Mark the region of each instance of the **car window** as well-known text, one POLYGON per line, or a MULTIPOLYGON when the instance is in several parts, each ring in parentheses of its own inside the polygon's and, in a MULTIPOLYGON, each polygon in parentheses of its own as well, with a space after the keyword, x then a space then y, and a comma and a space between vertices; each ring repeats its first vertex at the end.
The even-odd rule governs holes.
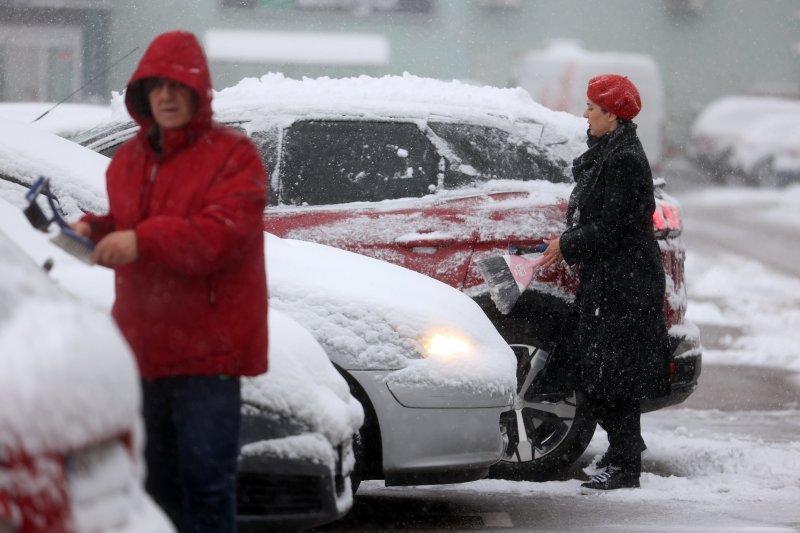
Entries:
POLYGON ((301 121, 295 123, 286 130, 283 141, 279 196, 281 204, 296 205, 320 205, 364 201, 371 202, 409 197, 420 197, 436 191, 439 158, 433 146, 417 125, 412 123, 353 121, 301 121))
POLYGON ((279 140, 280 130, 277 126, 266 129, 253 131, 250 135, 260 154, 266 169, 270 184, 269 205, 277 205, 278 196, 277 191, 279 187, 277 180, 277 166, 279 150, 279 140))
MULTIPOLYGON (((113 157, 116 152, 122 144, 134 136, 139 130, 139 125, 131 120, 126 122, 101 126, 88 130, 70 138, 70 140, 108 157, 113 157)), ((242 133, 248 134, 240 123, 231 123, 226 125, 233 128, 242 133)))
POLYGON ((123 143, 135 135, 139 128, 138 124, 132 121, 100 126, 90 129, 70 138, 73 141, 94 151, 102 154, 108 157, 112 157, 119 147, 123 143))
POLYGON ((456 188, 494 179, 504 179, 525 181, 542 179, 555 182, 569 182, 570 178, 564 165, 549 154, 547 150, 521 137, 498 128, 472 124, 457 123, 429 122, 429 126, 435 134, 445 141, 461 161, 451 163, 451 170, 446 177, 444 185, 448 188, 456 188))

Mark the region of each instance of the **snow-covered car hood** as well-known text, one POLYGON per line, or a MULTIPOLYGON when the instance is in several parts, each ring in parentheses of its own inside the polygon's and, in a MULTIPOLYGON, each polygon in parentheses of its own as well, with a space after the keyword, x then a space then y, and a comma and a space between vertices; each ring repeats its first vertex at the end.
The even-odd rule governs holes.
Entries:
POLYGON ((267 242, 267 264, 271 306, 286 312, 307 328, 336 363, 349 370, 393 370, 387 379, 408 385, 433 386, 455 386, 502 395, 516 391, 516 360, 512 351, 477 304, 465 294, 432 278, 388 263, 320 244, 284 239, 269 235, 267 242), (436 333, 454 334, 464 340, 467 346, 462 354, 450 357, 435 357, 426 347, 436 333))
POLYGON ((362 406, 350 393, 347 383, 332 365, 326 353, 315 339, 301 325, 279 310, 271 308, 269 314, 270 349, 269 354, 269 369, 267 373, 242 380, 242 400, 247 404, 265 409, 271 414, 292 419, 294 423, 312 432, 324 434, 331 443, 340 443, 350 439, 363 423, 364 415, 362 406))
MULTIPOLYGON (((136 366, 129 348, 108 314, 61 291, 31 259, 28 255, 6 236, 6 232, 15 232, 15 227, 0 215, 3 229, 0 233, 0 330, 0 386, 4 398, 0 406, 0 457, 9 452, 21 451, 33 455, 41 452, 70 450, 131 430, 137 422, 140 397, 136 366)), ((3 213, 14 207, 0 201, 3 213)))
MULTIPOLYGON (((0 174, 24 188, 29 187, 37 177, 42 176, 50 178, 50 189, 59 199, 61 208, 67 217, 75 218, 82 213, 81 209, 102 212, 107 210, 107 202, 105 188, 105 172, 110 159, 49 132, 37 129, 28 125, 0 120, 0 174)), ((0 194, 19 207, 24 207, 24 196, 3 194, 3 191, 13 187, 7 181, 0 180, 0 194)))

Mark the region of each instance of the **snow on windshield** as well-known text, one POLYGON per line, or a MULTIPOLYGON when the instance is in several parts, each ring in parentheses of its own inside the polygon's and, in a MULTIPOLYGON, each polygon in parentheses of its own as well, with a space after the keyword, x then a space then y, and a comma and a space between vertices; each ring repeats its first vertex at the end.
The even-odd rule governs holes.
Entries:
POLYGON ((391 264, 327 246, 269 236, 267 263, 272 305, 286 312, 305 326, 338 364, 346 368, 394 370, 387 379, 408 385, 460 387, 502 395, 510 394, 516 387, 516 361, 513 353, 477 304, 456 289, 426 276, 391 264), (452 361, 420 358, 423 343, 433 334, 445 332, 459 335, 472 345, 471 353, 452 361))
MULTIPOLYGON (((39 176, 50 177, 50 188, 60 200, 61 208, 68 217, 76 219, 82 212, 80 208, 97 212, 106 212, 107 206, 104 175, 109 162, 107 157, 93 152, 72 142, 45 131, 40 131, 27 125, 0 122, 0 174, 27 187, 39 176)), ((19 206, 23 200, 18 196, 14 204, 19 206)))

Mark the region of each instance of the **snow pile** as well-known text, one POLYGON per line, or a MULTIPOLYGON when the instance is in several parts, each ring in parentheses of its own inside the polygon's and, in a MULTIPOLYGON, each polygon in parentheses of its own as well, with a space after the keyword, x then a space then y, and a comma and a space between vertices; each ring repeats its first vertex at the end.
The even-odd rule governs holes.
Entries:
MULTIPOLYGON (((752 422, 756 430, 775 431, 785 420, 786 416, 794 416, 795 411, 757 411, 722 413, 712 410, 676 410, 671 409, 643 415, 643 436, 649 447, 644 455, 640 489, 611 491, 595 495, 580 495, 579 486, 585 479, 537 483, 490 479, 456 485, 446 485, 428 490, 439 493, 506 494, 510 497, 527 498, 534 496, 559 499, 559 505, 570 506, 570 500, 576 502, 597 497, 597 505, 605 506, 624 503, 670 504, 686 510, 694 510, 699 506, 729 513, 745 506, 763 503, 770 508, 796 509, 796 504, 800 499, 800 463, 796 459, 800 453, 800 442, 788 440, 766 443, 757 437, 743 436, 734 437, 717 429, 712 422, 721 417, 739 417, 752 422)), ((605 451, 607 444, 606 433, 599 428, 581 461, 584 465, 605 451)), ((378 482, 365 482, 358 494, 409 490, 405 488, 382 488, 378 482)), ((667 521, 663 523, 665 530, 683 530, 687 523, 667 521)), ((763 523, 764 517, 758 517, 755 523, 763 523)))
POLYGON ((707 349, 704 353, 704 363, 761 365, 772 366, 800 371, 800 280, 770 270, 759 263, 734 254, 725 254, 711 259, 691 253, 687 254, 686 266, 690 299, 686 317, 703 327, 703 324, 741 328, 743 333, 734 340, 729 337, 724 350, 707 349))
MULTIPOLYGON (((687 288, 690 299, 686 317, 698 324, 736 328, 742 330, 735 340, 730 336, 722 339, 724 349, 705 349, 704 363, 739 364, 774 366, 800 372, 800 280, 772 270, 758 262, 732 253, 722 254, 712 258, 697 254, 690 250, 687 254, 686 268, 687 288)), ((700 209, 703 205, 728 207, 734 212, 738 206, 748 206, 761 221, 786 231, 794 231, 800 227, 800 212, 796 209, 800 201, 800 185, 781 190, 724 189, 695 194, 690 201, 700 209)))

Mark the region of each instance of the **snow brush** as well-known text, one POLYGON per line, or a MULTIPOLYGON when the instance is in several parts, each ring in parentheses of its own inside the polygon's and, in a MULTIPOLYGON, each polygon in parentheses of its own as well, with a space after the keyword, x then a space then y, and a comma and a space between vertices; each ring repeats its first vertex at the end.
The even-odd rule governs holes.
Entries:
POLYGON ((530 248, 519 248, 509 245, 507 254, 487 257, 479 260, 476 263, 487 284, 491 298, 500 312, 505 315, 509 314, 512 309, 533 278, 534 269, 542 264, 544 260, 543 256, 532 259, 525 257, 520 253, 541 253, 547 248, 547 244, 543 243, 530 248))
POLYGON ((94 242, 76 233, 60 215, 49 187, 49 179, 42 176, 35 181, 26 194, 25 198, 28 204, 24 211, 25 216, 34 228, 46 233, 54 221, 60 231, 49 239, 50 241, 75 257, 88 264, 93 264, 91 258, 94 247, 94 242), (47 215, 36 200, 41 193, 46 197, 51 215, 47 215))

